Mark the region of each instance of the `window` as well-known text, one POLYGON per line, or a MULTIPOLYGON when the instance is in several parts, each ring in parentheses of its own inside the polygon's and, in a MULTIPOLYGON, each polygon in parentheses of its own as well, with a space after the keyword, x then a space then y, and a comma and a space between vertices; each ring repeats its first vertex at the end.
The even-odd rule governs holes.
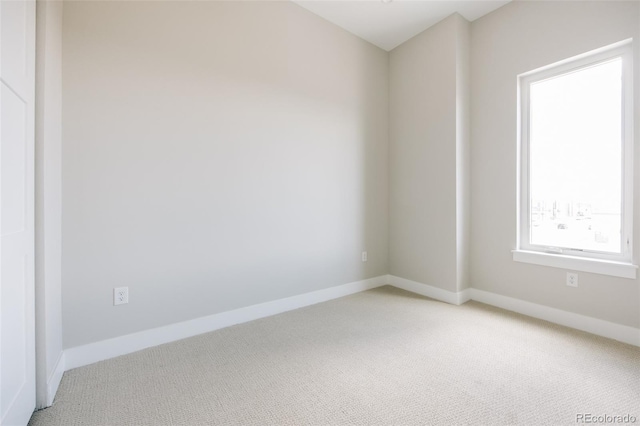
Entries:
MULTIPOLYGON (((632 51, 630 42, 624 42, 536 70, 519 76, 520 122, 519 242, 517 251, 544 254, 554 266, 561 266, 557 259, 576 258, 630 264, 632 259, 632 160, 633 154, 632 71, 632 51)), ((514 254, 514 260, 523 260, 523 256, 514 254)))

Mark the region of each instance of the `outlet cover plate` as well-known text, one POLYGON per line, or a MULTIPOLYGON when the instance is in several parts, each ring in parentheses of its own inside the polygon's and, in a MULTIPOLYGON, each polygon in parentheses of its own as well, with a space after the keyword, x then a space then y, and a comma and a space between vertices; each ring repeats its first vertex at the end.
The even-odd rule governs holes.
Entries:
POLYGON ((114 299, 113 302, 114 306, 123 304, 127 304, 129 301, 128 287, 120 287, 118 288, 114 288, 114 296, 113 294, 114 299))

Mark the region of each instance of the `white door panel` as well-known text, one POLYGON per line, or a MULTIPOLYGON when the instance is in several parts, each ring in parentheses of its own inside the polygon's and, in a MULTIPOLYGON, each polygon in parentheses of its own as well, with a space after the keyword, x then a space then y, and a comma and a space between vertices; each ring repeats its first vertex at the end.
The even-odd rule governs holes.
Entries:
POLYGON ((29 92, 29 57, 28 46, 30 42, 29 26, 30 14, 31 2, 16 0, 1 0, 2 14, 2 20, 0 30, 0 51, 2 55, 0 73, 2 76, 2 81, 18 93, 25 94, 29 92))
POLYGON ((35 340, 34 295, 34 108, 35 2, 23 0, 0 0, 0 386, 0 425, 26 425, 35 407, 35 340))
POLYGON ((0 216, 0 233, 4 236, 19 232, 24 232, 27 220, 26 214, 27 210, 26 182, 27 170, 27 147, 25 143, 27 130, 27 104, 21 99, 3 83, 0 89, 1 108, 0 115, 0 128, 2 144, 0 162, 0 176, 2 200, 0 216))

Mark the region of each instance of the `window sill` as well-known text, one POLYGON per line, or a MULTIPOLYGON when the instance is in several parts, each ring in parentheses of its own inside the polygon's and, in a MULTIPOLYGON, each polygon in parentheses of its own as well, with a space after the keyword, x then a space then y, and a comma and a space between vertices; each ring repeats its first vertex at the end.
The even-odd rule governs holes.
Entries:
POLYGON ((632 279, 636 279, 636 272, 639 266, 629 263, 619 262, 597 259, 591 259, 565 255, 521 250, 512 250, 514 261, 533 264, 593 273, 612 276, 632 279))

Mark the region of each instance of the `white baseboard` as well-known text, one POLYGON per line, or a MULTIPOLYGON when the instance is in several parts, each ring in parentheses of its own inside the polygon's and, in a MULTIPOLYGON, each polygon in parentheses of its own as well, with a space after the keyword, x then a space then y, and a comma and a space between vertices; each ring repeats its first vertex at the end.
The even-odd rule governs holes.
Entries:
POLYGON ((609 322, 472 288, 458 292, 454 292, 391 275, 385 275, 350 283, 312 292, 208 316, 76 347, 64 351, 47 383, 48 398, 47 403, 51 405, 64 371, 134 352, 147 348, 258 319, 304 307, 382 286, 386 284, 451 304, 460 305, 469 300, 473 300, 573 328, 634 345, 640 346, 640 329, 609 322))
POLYGON ((471 299, 476 301, 558 324, 633 345, 640 346, 640 329, 610 322, 530 302, 472 288, 470 292, 471 299))
POLYGON ((440 288, 394 276, 389 274, 388 283, 392 286, 454 305, 461 305, 469 300, 473 300, 483 303, 554 323, 594 334, 640 347, 640 329, 610 322, 550 307, 473 288, 467 289, 460 292, 451 292, 440 288))
POLYGON ((395 276, 390 274, 388 277, 388 283, 393 286, 408 291, 428 297, 451 304, 460 305, 470 300, 470 288, 459 292, 453 292, 429 285, 395 276))
POLYGON ((387 275, 376 277, 273 301, 225 312, 135 333, 68 349, 64 351, 64 367, 68 370, 141 350, 147 348, 175 341, 238 324, 300 308, 364 291, 387 284, 387 275))
POLYGON ((63 374, 65 370, 65 354, 63 350, 60 354, 55 367, 51 374, 47 380, 47 384, 46 407, 51 406, 60 384, 63 374))

